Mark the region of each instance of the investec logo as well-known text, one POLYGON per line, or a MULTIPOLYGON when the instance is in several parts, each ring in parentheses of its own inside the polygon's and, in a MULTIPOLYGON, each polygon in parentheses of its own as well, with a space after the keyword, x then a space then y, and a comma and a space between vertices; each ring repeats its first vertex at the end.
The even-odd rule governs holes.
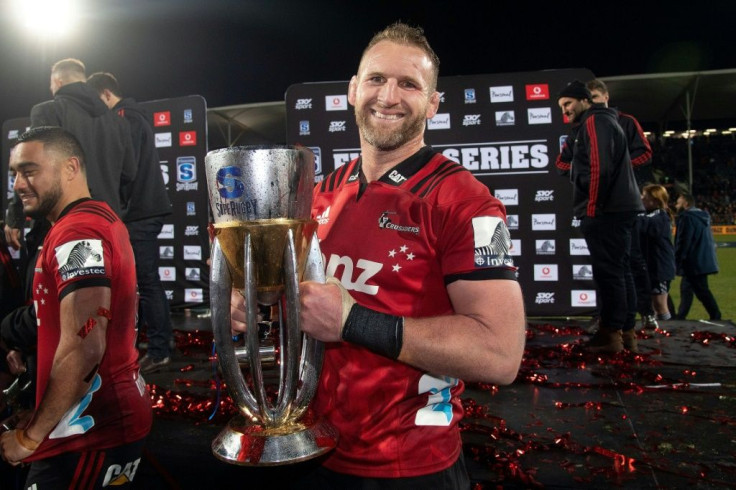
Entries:
MULTIPOLYGON (((449 145, 442 150, 443 155, 459 163, 471 172, 496 171, 509 171, 523 173, 545 169, 549 166, 548 146, 542 141, 530 141, 517 144, 477 143, 472 143, 456 146, 449 145)), ((434 145, 436 149, 442 145, 434 145)))
POLYGON ((536 247, 535 247, 537 255, 554 255, 556 250, 556 245, 555 240, 545 239, 540 240, 536 240, 536 247))
POLYGON ((537 304, 555 304, 555 292, 538 292, 534 302, 537 304))
POLYGON ((509 230, 518 230, 519 228, 519 216, 516 214, 508 214, 507 217, 507 226, 509 230))
POLYGON ((451 129, 450 115, 449 113, 438 113, 432 118, 427 120, 427 130, 451 129))
POLYGON ((556 230, 556 214, 532 214, 532 230, 556 230))
POLYGON ((494 191, 494 196, 506 206, 513 205, 518 205, 518 189, 498 189, 494 191))
POLYGON ((550 202, 554 201, 554 190, 537 190, 537 192, 535 196, 535 202, 550 202))
POLYGON ((590 255, 585 239, 579 238, 570 238, 570 248, 569 255, 590 255))
POLYGON ((479 114, 475 114, 473 115, 465 115, 464 118, 463 122, 463 126, 472 126, 481 125, 481 115, 479 114))

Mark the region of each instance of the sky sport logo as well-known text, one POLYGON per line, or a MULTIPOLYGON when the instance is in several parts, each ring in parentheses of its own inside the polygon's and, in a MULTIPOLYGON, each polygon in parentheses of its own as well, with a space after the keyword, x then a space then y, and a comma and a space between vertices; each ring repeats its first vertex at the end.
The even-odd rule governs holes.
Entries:
POLYGON ((346 130, 346 121, 331 121, 330 124, 329 128, 329 132, 333 133, 334 132, 345 132, 346 130))
POLYGON ((297 100, 295 104, 295 110, 303 110, 312 109, 312 99, 310 98, 302 98, 297 100))
POLYGON ((199 226, 197 225, 187 225, 185 229, 185 236, 198 236, 199 234, 199 226))
POLYGON ((481 115, 479 114, 475 114, 473 115, 465 115, 464 118, 463 122, 463 126, 477 126, 481 124, 481 115))
POLYGON ((537 295, 535 299, 535 304, 555 304, 555 292, 537 292, 537 295))
POLYGON ((554 201, 554 190, 537 190, 537 192, 535 196, 535 202, 549 202, 554 201))

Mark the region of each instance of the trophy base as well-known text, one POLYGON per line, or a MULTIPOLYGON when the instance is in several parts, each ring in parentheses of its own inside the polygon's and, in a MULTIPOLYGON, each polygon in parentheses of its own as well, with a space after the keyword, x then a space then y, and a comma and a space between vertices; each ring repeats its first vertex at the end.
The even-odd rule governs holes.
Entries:
POLYGON ((308 460, 325 454, 336 446, 338 433, 330 424, 323 420, 305 422, 310 417, 304 417, 298 422, 287 426, 268 428, 251 422, 239 414, 233 418, 212 442, 212 451, 215 457, 227 463, 245 466, 274 466, 290 464, 308 460))

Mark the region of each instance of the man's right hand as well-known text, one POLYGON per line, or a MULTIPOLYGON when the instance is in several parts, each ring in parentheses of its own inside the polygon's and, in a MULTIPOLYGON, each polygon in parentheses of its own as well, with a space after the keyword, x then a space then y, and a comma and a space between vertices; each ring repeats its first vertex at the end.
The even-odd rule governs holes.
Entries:
POLYGON ((21 245, 20 242, 20 234, 21 230, 16 228, 12 228, 6 224, 4 228, 6 242, 15 250, 19 250, 21 245))

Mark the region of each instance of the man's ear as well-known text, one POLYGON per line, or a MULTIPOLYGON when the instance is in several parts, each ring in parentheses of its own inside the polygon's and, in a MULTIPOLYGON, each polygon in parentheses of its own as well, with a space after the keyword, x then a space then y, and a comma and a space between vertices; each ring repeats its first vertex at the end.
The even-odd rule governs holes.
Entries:
POLYGON ((81 165, 79 158, 75 156, 71 156, 66 159, 63 164, 63 170, 67 176, 70 181, 82 172, 81 165))
POLYGON ((351 105, 355 106, 355 104, 357 93, 357 76, 353 75, 349 83, 348 97, 348 101, 351 105))
POLYGON ((434 91, 430 96, 426 116, 427 120, 435 116, 438 110, 440 101, 440 94, 438 91, 434 91))

